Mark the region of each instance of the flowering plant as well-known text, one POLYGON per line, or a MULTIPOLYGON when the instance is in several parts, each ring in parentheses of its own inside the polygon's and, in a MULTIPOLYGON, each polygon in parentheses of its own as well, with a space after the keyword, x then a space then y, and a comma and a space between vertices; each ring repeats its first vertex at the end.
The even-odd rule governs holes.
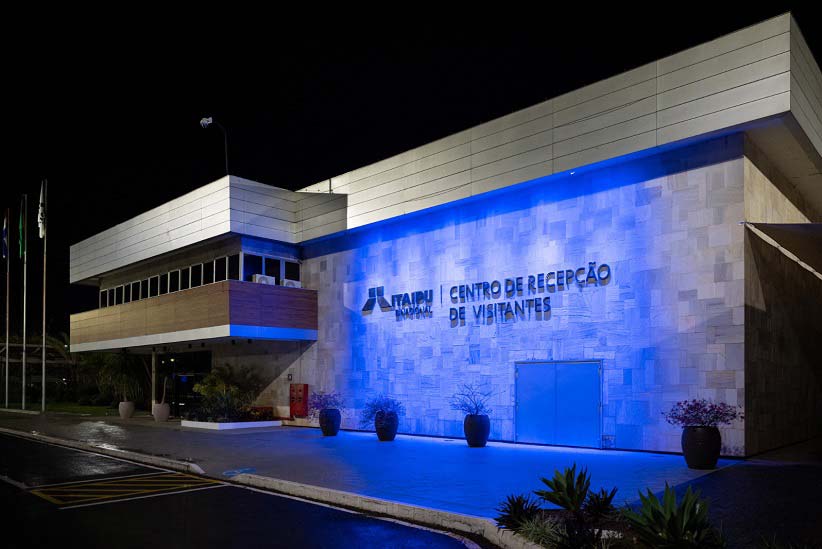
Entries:
POLYGON ((322 409, 340 409, 343 405, 343 401, 341 397, 338 393, 334 392, 324 393, 326 392, 313 392, 309 399, 309 409, 311 417, 317 417, 322 409))
POLYGON ((695 399, 677 402, 668 412, 662 412, 668 423, 685 427, 692 426, 702 426, 715 427, 722 424, 730 424, 733 420, 744 417, 735 407, 725 403, 714 403, 704 399, 695 399))

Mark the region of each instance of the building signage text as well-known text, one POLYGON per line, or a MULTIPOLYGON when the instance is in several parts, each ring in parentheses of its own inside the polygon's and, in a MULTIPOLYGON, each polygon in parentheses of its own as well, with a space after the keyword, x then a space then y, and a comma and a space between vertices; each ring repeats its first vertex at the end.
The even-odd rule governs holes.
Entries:
MULTIPOLYGON (((441 285, 441 300, 448 299, 452 305, 449 309, 450 327, 464 326, 469 318, 478 325, 530 320, 548 320, 551 316, 551 304, 550 293, 589 286, 607 285, 612 277, 610 265, 589 262, 587 267, 553 271, 520 277, 453 285, 447 288, 441 285)), ((432 318, 434 290, 421 290, 390 295, 390 301, 386 298, 384 286, 369 288, 368 298, 362 309, 364 315, 372 313, 377 306, 383 312, 393 312, 397 321, 432 318)))

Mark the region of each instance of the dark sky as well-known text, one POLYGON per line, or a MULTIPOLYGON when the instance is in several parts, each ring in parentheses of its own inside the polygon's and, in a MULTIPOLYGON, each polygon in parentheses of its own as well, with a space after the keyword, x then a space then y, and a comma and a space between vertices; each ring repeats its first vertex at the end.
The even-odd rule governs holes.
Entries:
MULTIPOLYGON (((15 21, 4 21, 3 131, 6 140, 2 207, 13 207, 14 231, 20 193, 30 193, 29 290, 29 332, 40 333, 41 242, 36 239, 36 206, 40 177, 48 177, 50 186, 49 293, 49 330, 67 330, 69 310, 78 307, 76 298, 68 299, 68 245, 223 176, 222 136, 217 129, 202 130, 197 121, 210 114, 228 127, 231 173, 292 190, 312 184, 720 36, 791 9, 787 4, 758 8, 686 7, 674 14, 662 8, 643 17, 621 10, 601 11, 588 2, 575 12, 493 14, 455 17, 409 7, 397 17, 374 12, 384 20, 341 18, 328 23, 251 13, 230 20, 218 12, 189 20, 150 16, 144 21, 108 13, 90 13, 83 24, 24 25, 14 34, 15 21)), ((808 8, 792 9, 818 60, 822 59, 820 22, 808 8)), ((20 263, 12 262, 12 331, 20 331, 20 263)))

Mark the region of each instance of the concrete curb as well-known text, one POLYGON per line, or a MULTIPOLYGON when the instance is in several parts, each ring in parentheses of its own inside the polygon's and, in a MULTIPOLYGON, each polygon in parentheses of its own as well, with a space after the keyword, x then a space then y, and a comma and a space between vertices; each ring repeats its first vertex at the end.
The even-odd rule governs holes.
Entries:
POLYGON ((491 520, 480 517, 454 513, 326 488, 251 474, 241 474, 231 478, 232 482, 328 504, 347 508, 369 513, 383 515, 409 522, 432 526, 440 529, 467 533, 480 536, 489 542, 505 549, 538 549, 538 546, 508 530, 500 530, 491 520))
POLYGON ((29 415, 39 415, 42 413, 38 410, 24 410, 20 409, 0 408, 0 412, 9 413, 13 413, 29 415))
POLYGON ((196 463, 185 462, 158 456, 153 456, 106 446, 58 438, 50 436, 0 427, 0 432, 11 435, 29 439, 96 453, 100 454, 178 471, 202 475, 206 474, 196 463))

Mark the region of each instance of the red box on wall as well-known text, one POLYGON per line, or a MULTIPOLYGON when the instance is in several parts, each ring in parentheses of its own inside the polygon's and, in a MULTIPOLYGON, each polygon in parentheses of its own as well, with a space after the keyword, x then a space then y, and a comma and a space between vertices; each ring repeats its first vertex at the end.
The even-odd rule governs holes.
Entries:
POLYGON ((290 413, 292 417, 306 417, 308 414, 308 396, 309 384, 290 384, 290 413))

